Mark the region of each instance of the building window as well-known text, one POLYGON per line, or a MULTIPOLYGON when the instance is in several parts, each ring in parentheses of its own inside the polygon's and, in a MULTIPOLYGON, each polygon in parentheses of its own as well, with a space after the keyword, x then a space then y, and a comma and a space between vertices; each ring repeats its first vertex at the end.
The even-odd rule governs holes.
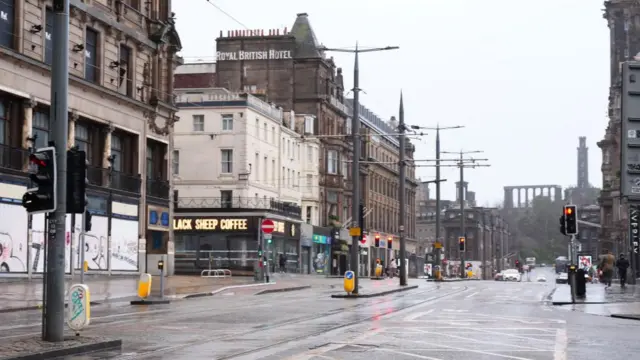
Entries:
POLYGON ((332 191, 328 191, 327 194, 326 201, 328 210, 327 217, 331 217, 330 216, 334 217, 338 215, 337 211, 338 207, 338 196, 337 192, 332 191))
POLYGON ((200 132, 204 131, 204 115, 193 115, 193 131, 196 132, 200 132))
POLYGON ((129 69, 132 69, 132 64, 131 49, 127 46, 120 44, 119 55, 119 80, 118 85, 119 83, 118 91, 122 94, 131 97, 133 92, 133 71, 129 71, 129 69))
POLYGON ((275 158, 274 160, 272 160, 271 174, 271 178, 270 183, 274 186, 278 185, 277 184, 277 177, 276 172, 277 170, 275 158))
POLYGON ((111 146, 112 166, 113 170, 118 172, 122 172, 122 160, 123 144, 122 139, 119 135, 111 134, 111 146))
POLYGON ((225 131, 232 131, 233 129, 233 115, 231 114, 226 114, 222 115, 222 130, 225 131))
POLYGON ((77 122, 75 128, 75 144, 79 150, 86 152, 86 158, 89 162, 91 158, 90 149, 90 141, 89 130, 87 125, 77 122))
POLYGON ((268 129, 267 123, 265 123, 263 124, 264 134, 264 140, 265 140, 269 139, 267 137, 267 131, 268 133, 267 129, 268 129))
POLYGON ((342 174, 345 178, 348 178, 349 172, 349 164, 347 161, 343 161, 347 159, 342 158, 344 159, 343 160, 341 164, 341 168, 342 174))
POLYGON ((15 32, 14 34, 15 18, 15 0, 2 0, 0 3, 0 46, 10 48, 14 48, 15 41, 14 40, 15 32))
POLYGON ((85 79, 90 82, 97 83, 98 81, 98 43, 99 37, 98 32, 92 29, 87 28, 85 37, 85 79))
POLYGON ((179 173, 179 152, 178 150, 174 150, 173 152, 172 161, 172 171, 173 175, 178 175, 179 173))
POLYGON ((232 203, 233 193, 231 190, 222 190, 221 192, 220 190, 221 198, 221 207, 224 208, 230 208, 232 207, 232 203))
POLYGON ((7 142, 6 135, 6 126, 7 124, 5 111, 6 109, 3 103, 1 101, 0 103, 0 144, 5 144, 6 140, 7 142))
POLYGON ((272 132, 271 137, 271 141, 274 146, 276 143, 276 131, 275 127, 272 127, 271 130, 272 132))
POLYGON ((314 132, 314 118, 310 117, 305 117, 304 122, 304 133, 307 134, 313 134, 314 132))
POLYGON ((147 177, 148 179, 152 179, 153 178, 154 166, 154 157, 153 148, 149 145, 147 145, 146 158, 147 177))
POLYGON ((128 0, 127 3, 127 5, 136 10, 140 10, 140 0, 128 0))
POLYGON ((222 150, 221 151, 221 173, 230 174, 233 172, 233 150, 229 149, 224 149, 222 150))
POLYGON ((312 216, 312 208, 311 206, 307 206, 306 209, 306 215, 305 219, 307 224, 311 224, 312 216))
POLYGON ((335 150, 328 150, 327 153, 327 173, 330 174, 337 174, 338 172, 338 152, 335 150))
POLYGON ((265 155, 264 159, 263 172, 264 176, 263 181, 263 185, 267 185, 269 183, 268 176, 268 159, 265 155))
POLYGON ((48 146, 49 138, 49 131, 50 127, 49 114, 46 112, 38 111, 34 112, 32 129, 33 136, 37 138, 36 139, 34 144, 35 148, 45 147, 48 146))
POLYGON ((50 8, 46 8, 45 21, 44 41, 45 45, 45 58, 44 60, 46 64, 51 65, 53 57, 53 44, 52 39, 53 25, 54 17, 53 12, 50 8))
POLYGON ((309 174, 307 175, 306 176, 306 187, 307 187, 306 191, 311 191, 311 190, 313 186, 313 175, 309 174))

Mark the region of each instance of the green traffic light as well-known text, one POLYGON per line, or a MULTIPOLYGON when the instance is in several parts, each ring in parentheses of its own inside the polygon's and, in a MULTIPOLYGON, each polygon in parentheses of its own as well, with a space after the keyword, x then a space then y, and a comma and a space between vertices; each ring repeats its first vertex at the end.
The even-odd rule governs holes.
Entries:
POLYGON ((269 238, 268 243, 271 244, 272 242, 271 238, 270 240, 269 238))

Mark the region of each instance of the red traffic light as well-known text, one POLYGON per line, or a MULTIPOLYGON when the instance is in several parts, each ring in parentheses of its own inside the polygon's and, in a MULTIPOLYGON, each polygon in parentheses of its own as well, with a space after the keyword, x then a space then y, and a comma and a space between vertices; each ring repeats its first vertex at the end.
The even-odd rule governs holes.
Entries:
POLYGON ((34 164, 40 166, 45 167, 47 164, 45 160, 43 159, 42 159, 35 154, 31 154, 29 157, 29 161, 34 164))
POLYGON ((566 207, 565 210, 565 214, 567 215, 571 215, 573 213, 573 209, 570 207, 566 207))

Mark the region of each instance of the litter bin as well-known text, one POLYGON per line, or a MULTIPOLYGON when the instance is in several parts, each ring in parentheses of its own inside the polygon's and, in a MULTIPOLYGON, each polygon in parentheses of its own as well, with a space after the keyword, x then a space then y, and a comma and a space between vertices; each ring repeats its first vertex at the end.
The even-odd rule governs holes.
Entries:
POLYGON ((580 297, 584 297, 586 293, 586 273, 584 269, 579 269, 576 271, 575 280, 575 292, 576 296, 580 297))

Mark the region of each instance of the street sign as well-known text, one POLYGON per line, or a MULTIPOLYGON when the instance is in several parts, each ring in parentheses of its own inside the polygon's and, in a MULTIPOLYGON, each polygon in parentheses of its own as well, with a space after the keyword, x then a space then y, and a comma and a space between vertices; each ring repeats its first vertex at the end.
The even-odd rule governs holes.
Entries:
POLYGON ((630 245, 632 250, 634 254, 640 254, 640 206, 636 204, 629 204, 629 233, 630 245))
POLYGON ((640 80, 640 62, 626 62, 622 64, 622 83, 621 110, 622 114, 621 125, 621 157, 622 161, 620 169, 622 196, 636 199, 640 199, 640 80))
POLYGON ((266 234, 270 234, 274 231, 275 227, 275 225, 273 221, 269 219, 264 219, 262 222, 261 226, 261 230, 266 234))
POLYGON ((443 246, 441 242, 438 241, 434 243, 434 248, 439 249, 443 248, 443 246))
POLYGON ((267 233, 263 234, 264 241, 265 240, 271 240, 272 238, 272 234, 270 233, 267 233))
POLYGON ((353 227, 349 229, 349 235, 353 237, 356 236, 360 236, 361 234, 361 229, 358 227, 353 227))
POLYGON ((361 245, 365 245, 367 242, 367 236, 368 235, 364 234, 363 233, 362 238, 360 241, 361 245))

